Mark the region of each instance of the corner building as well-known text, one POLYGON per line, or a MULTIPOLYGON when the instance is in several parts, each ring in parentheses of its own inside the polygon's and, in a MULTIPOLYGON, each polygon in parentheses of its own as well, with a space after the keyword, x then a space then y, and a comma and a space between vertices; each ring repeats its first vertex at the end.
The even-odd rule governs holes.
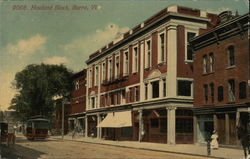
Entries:
POLYGON ((220 145, 239 145, 239 141, 237 138, 236 126, 242 126, 248 129, 248 134, 250 129, 249 121, 250 105, 250 65, 249 42, 249 13, 242 16, 234 16, 231 12, 227 11, 220 14, 220 22, 211 30, 195 38, 190 42, 193 47, 195 53, 194 60, 194 116, 195 123, 194 127, 195 139, 198 143, 206 142, 206 139, 212 134, 213 130, 216 130, 218 134, 218 141, 220 145))
POLYGON ((87 103, 86 114, 86 123, 87 131, 86 136, 96 137, 111 140, 129 140, 149 142, 157 142, 173 144, 178 143, 193 143, 193 114, 191 109, 193 106, 193 81, 192 52, 189 46, 189 40, 203 31, 210 29, 216 22, 218 16, 203 11, 177 6, 173 6, 164 9, 143 22, 99 50, 89 56, 87 62, 87 92, 86 99, 87 103))

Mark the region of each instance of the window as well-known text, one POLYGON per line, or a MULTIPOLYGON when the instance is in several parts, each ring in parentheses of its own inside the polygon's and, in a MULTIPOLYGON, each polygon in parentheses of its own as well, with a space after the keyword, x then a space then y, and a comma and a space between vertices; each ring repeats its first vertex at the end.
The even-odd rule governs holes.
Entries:
POLYGON ((79 88, 79 81, 76 81, 75 84, 75 90, 78 90, 79 88))
POLYGON ((119 100, 120 94, 118 90, 116 93, 116 104, 120 104, 119 100))
POLYGON ((229 65, 230 66, 234 66, 235 64, 235 50, 234 46, 229 46, 228 49, 229 65))
POLYGON ((91 89, 92 85, 92 69, 90 69, 89 72, 89 86, 91 89))
POLYGON ((129 56, 128 52, 125 52, 124 55, 124 76, 128 75, 129 69, 129 56))
POLYGON ((228 87, 229 101, 231 102, 235 101, 235 82, 232 78, 232 80, 229 80, 228 83, 228 87))
POLYGON ((99 72, 98 65, 95 69, 95 86, 97 86, 99 81, 99 72))
POLYGON ((151 82, 152 86, 152 98, 158 98, 159 96, 159 81, 154 81, 156 82, 151 82))
POLYGON ((115 61, 115 78, 118 78, 120 73, 120 60, 119 56, 116 56, 115 61))
POLYGON ((148 83, 145 83, 145 100, 149 99, 148 98, 148 83))
POLYGON ((126 93, 125 89, 122 89, 122 93, 121 91, 122 97, 122 102, 124 105, 126 98, 126 93))
POLYGON ((207 62, 207 55, 204 55, 203 58, 203 73, 207 73, 208 71, 208 70, 207 67, 208 69, 207 62))
POLYGON ((192 54, 193 56, 193 54, 191 46, 189 43, 190 40, 196 36, 196 33, 192 32, 187 32, 187 40, 186 38, 187 42, 187 51, 186 60, 193 60, 192 54))
POLYGON ((110 93, 111 102, 111 106, 112 105, 116 104, 114 102, 114 93, 110 93))
POLYGON ((160 121, 160 132, 162 133, 166 133, 167 131, 167 119, 165 118, 161 118, 160 121))
POLYGON ((214 72, 214 58, 213 53, 211 53, 209 54, 210 68, 210 72, 214 72))
POLYGON ((134 47, 133 52, 133 73, 138 72, 138 47, 134 47))
POLYGON ((112 76, 113 72, 112 73, 113 69, 112 59, 109 59, 109 80, 112 80, 112 76))
POLYGON ((166 79, 164 79, 162 80, 163 84, 163 97, 166 97, 166 79))
POLYGON ((133 99, 131 98, 133 98, 132 95, 133 97, 132 88, 129 88, 129 102, 132 102, 133 99))
POLYGON ((193 131, 193 119, 191 118, 176 118, 176 133, 192 133, 193 131))
POLYGON ((208 85, 206 84, 203 86, 204 90, 204 98, 206 104, 208 101, 208 85))
POLYGON ((139 86, 136 86, 135 89, 135 100, 138 101, 139 101, 139 86))
POLYGON ((107 106, 109 104, 108 101, 109 103, 108 98, 108 94, 105 95, 105 101, 107 106))
POLYGON ((158 47, 159 52, 158 50, 158 55, 159 59, 158 57, 158 63, 161 63, 165 61, 165 55, 166 57, 165 52, 165 33, 161 33, 158 38, 159 38, 158 43, 159 46, 158 47))
POLYGON ((102 81, 106 80, 106 65, 104 61, 102 64, 102 81))
POLYGON ((191 93, 192 89, 191 91, 192 87, 191 89, 192 81, 178 80, 178 96, 191 96, 192 95, 191 93))
POLYGON ((152 128, 158 128, 159 127, 159 123, 158 119, 150 119, 151 127, 152 128))
POLYGON ((214 84, 212 83, 210 83, 210 87, 211 99, 211 103, 214 103, 214 84))
POLYGON ((122 127, 121 130, 121 136, 124 137, 132 137, 132 127, 122 127))
POLYGON ((151 41, 149 40, 147 41, 146 42, 146 68, 150 68, 151 66, 151 41))
POLYGON ((95 108, 95 97, 91 97, 91 104, 92 108, 95 108))
POLYGON ((224 95, 223 86, 219 86, 218 89, 218 100, 219 102, 223 101, 224 95))
POLYGON ((246 94, 247 90, 246 92, 247 89, 247 85, 246 82, 240 82, 239 87, 239 98, 241 99, 245 99, 246 97, 247 92, 246 94))

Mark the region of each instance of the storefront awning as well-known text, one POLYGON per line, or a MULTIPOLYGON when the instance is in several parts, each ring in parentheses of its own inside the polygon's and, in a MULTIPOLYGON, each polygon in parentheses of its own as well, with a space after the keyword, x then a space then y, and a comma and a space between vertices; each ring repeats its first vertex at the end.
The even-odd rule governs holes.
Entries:
POLYGON ((113 128, 130 127, 132 126, 131 115, 131 111, 123 111, 125 112, 120 112, 108 113, 106 117, 96 126, 98 127, 102 127, 113 128))

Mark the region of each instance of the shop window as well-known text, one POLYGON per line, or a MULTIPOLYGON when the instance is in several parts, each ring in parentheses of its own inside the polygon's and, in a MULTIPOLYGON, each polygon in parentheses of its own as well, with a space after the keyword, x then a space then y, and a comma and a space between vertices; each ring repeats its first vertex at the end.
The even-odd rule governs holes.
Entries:
POLYGON ((228 54, 229 66, 234 66, 235 64, 235 50, 234 46, 229 46, 228 49, 228 54))
POLYGON ((122 137, 132 137, 132 127, 125 127, 121 128, 121 133, 122 137))
POLYGON ((166 133, 167 131, 167 119, 165 118, 161 118, 160 121, 160 132, 162 133, 166 133))
POLYGON ((228 81, 228 89, 229 101, 231 102, 235 101, 235 81, 232 79, 228 81))
POLYGON ((191 96, 192 92, 191 94, 192 89, 191 91, 192 87, 191 89, 192 85, 192 81, 178 80, 178 93, 177 91, 179 97, 180 96, 191 96))
POLYGON ((223 86, 219 86, 218 89, 218 100, 219 102, 223 101, 224 97, 224 93, 223 86))
POLYGON ((208 85, 206 84, 203 86, 204 90, 204 98, 206 104, 208 101, 208 85))
POLYGON ((211 103, 214 103, 214 84, 212 83, 211 82, 210 87, 211 99, 211 103))
POLYGON ((191 118, 176 118, 176 133, 192 133, 193 131, 193 119, 191 118))
POLYGON ((154 98, 158 98, 159 96, 159 81, 154 81, 156 82, 151 82, 152 86, 152 97, 154 98))
POLYGON ((152 128, 158 128, 159 127, 159 123, 158 119, 150 119, 151 127, 152 128))
POLYGON ((240 82, 239 87, 239 98, 241 99, 245 99, 246 97, 246 93, 247 95, 246 91, 247 93, 247 86, 246 82, 240 82))

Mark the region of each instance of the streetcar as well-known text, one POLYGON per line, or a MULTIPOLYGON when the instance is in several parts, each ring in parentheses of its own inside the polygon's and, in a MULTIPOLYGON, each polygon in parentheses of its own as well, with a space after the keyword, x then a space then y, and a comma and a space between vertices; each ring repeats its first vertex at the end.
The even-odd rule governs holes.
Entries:
POLYGON ((49 124, 50 124, 49 120, 43 117, 37 116, 33 117, 32 117, 27 121, 26 128, 26 138, 29 140, 42 139, 46 139, 48 136, 49 124))

